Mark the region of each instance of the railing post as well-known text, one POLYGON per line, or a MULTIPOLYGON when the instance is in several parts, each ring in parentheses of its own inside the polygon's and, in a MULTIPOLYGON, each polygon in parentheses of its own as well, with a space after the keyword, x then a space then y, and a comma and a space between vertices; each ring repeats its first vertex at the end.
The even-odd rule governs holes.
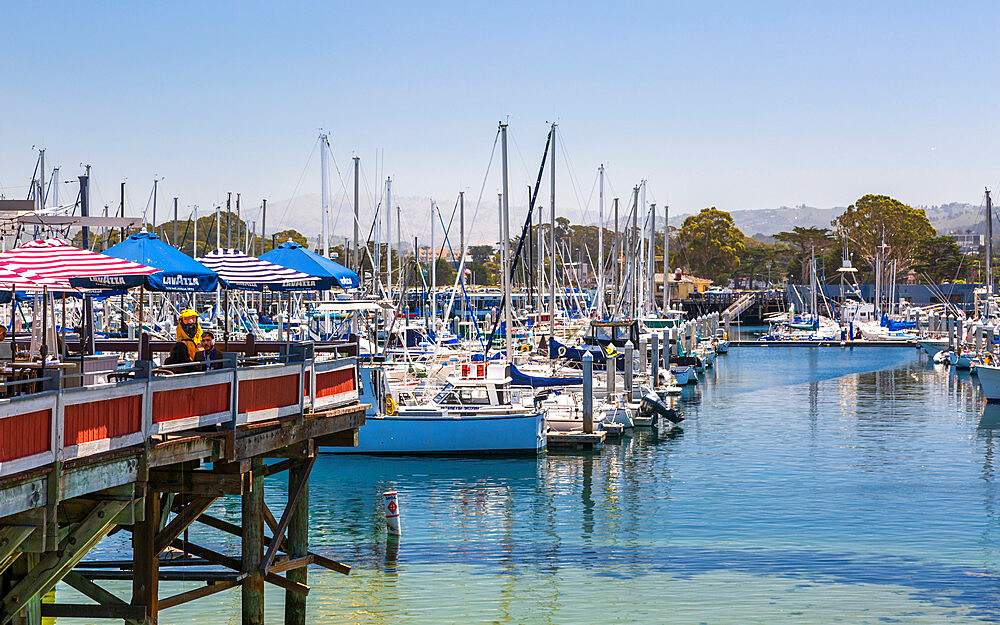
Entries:
POLYGON ((237 354, 232 352, 224 352, 222 355, 223 365, 225 369, 231 371, 231 399, 230 397, 231 419, 229 425, 229 429, 235 430, 237 424, 238 412, 239 387, 238 370, 238 361, 237 354))

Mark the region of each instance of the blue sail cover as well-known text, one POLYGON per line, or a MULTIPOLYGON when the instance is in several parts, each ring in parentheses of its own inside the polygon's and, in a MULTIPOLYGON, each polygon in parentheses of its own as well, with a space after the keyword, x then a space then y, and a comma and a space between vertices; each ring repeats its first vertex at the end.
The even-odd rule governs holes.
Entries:
POLYGON ((524 373, 517 369, 516 365, 511 365, 510 370, 511 380, 511 384, 515 386, 529 386, 534 388, 553 387, 574 386, 583 384, 583 377, 557 377, 535 376, 524 373))
POLYGON ((164 242, 156 234, 143 232, 132 235, 122 242, 101 253, 106 255, 163 269, 161 273, 145 276, 146 288, 152 291, 179 292, 214 292, 218 285, 218 276, 216 272, 164 242))
POLYGON ((359 287, 360 281, 357 273, 294 242, 287 241, 276 248, 260 256, 260 259, 313 276, 320 278, 317 289, 324 290, 335 288, 351 289, 359 287))

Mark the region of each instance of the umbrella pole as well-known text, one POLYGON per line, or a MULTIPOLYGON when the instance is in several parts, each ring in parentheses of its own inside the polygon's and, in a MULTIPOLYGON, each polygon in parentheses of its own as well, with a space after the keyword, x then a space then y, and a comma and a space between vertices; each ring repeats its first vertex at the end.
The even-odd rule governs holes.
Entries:
POLYGON ((224 331, 224 341, 225 349, 228 353, 229 349, 230 318, 229 310, 230 300, 230 293, 228 288, 225 292, 224 309, 225 322, 224 331))
POLYGON ((41 356, 41 364, 39 378, 44 380, 45 374, 45 363, 47 356, 48 348, 46 338, 47 333, 48 295, 47 287, 43 287, 42 318, 42 330, 40 354, 41 356))
POLYGON ((11 304, 11 319, 10 330, 12 354, 12 361, 16 358, 17 352, 15 326, 16 328, 16 307, 17 303, 16 296, 16 290, 12 285, 11 295, 12 299, 11 304))
POLYGON ((141 350, 143 329, 144 303, 145 297, 144 286, 144 282, 140 284, 140 293, 138 310, 139 314, 138 315, 137 348, 138 358, 142 358, 141 350))
MULTIPOLYGON (((65 290, 62 294, 61 324, 61 335, 62 339, 63 349, 65 349, 66 341, 66 295, 65 290)), ((61 352, 60 357, 64 356, 61 352)))

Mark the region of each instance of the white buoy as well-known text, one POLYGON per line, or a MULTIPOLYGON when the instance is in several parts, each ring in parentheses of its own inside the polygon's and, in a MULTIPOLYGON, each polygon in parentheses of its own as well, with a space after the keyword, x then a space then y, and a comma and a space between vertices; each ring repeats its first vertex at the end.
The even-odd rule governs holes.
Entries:
POLYGON ((384 492, 385 502, 385 513, 387 532, 389 536, 401 536, 401 531, 400 513, 398 502, 398 495, 396 491, 384 492))

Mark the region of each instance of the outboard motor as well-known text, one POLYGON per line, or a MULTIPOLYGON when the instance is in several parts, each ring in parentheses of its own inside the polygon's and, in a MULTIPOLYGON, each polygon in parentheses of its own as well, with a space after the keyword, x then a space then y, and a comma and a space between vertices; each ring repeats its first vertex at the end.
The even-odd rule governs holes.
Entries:
POLYGON ((675 409, 668 406, 659 396, 656 392, 650 391, 642 397, 640 401, 639 414, 642 416, 650 416, 654 415, 660 418, 666 419, 675 425, 679 424, 683 419, 682 414, 675 409))

